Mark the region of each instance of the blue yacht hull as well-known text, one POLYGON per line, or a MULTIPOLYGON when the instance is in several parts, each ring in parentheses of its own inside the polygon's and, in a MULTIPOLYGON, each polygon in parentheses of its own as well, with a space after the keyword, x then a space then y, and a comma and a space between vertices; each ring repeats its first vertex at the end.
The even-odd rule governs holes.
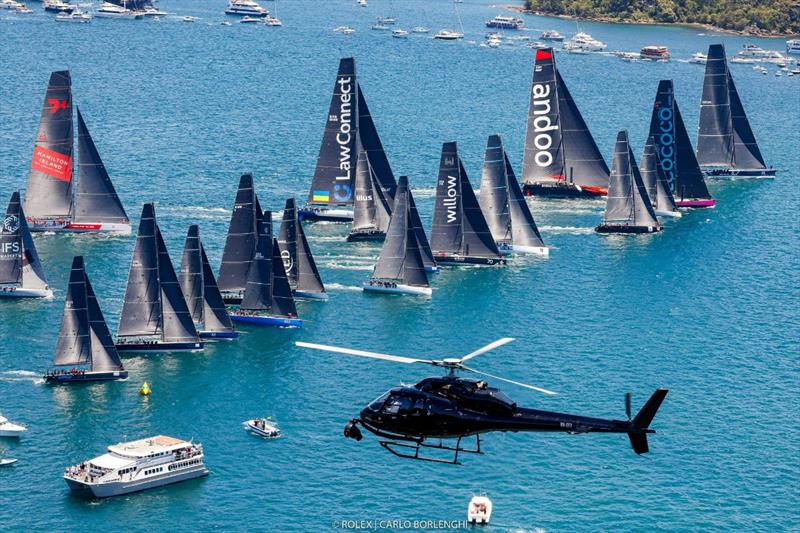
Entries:
POLYGON ((254 315, 250 316, 231 314, 231 319, 235 322, 246 324, 261 326, 285 328, 298 328, 302 326, 302 320, 295 318, 290 318, 274 316, 262 316, 254 315))
POLYGON ((118 371, 104 371, 68 372, 61 374, 45 374, 43 377, 46 383, 51 384, 60 384, 119 380, 128 378, 128 371, 124 370, 118 371))
POLYGON ((199 337, 202 339, 223 339, 230 340, 239 338, 240 335, 239 332, 233 331, 224 331, 220 332, 212 331, 199 331, 199 337))

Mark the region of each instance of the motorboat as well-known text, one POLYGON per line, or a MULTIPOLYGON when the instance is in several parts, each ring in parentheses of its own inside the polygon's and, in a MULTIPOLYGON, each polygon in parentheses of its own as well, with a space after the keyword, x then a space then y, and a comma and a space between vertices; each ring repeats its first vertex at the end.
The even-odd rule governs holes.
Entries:
POLYGON ((565 37, 557 31, 553 30, 545 30, 540 37, 541 40, 548 41, 554 41, 559 42, 564 41, 565 37))
POLYGON ((24 4, 22 4, 13 0, 0 0, 0 9, 4 9, 17 10, 17 9, 24 4))
POLYGON ((144 17, 143 16, 142 12, 134 11, 122 6, 108 2, 102 2, 101 6, 95 13, 94 17, 105 18, 127 18, 131 19, 144 17))
POLYGON ((270 417, 265 418, 260 418, 248 420, 243 423, 243 427, 248 431, 256 435, 267 438, 276 438, 280 436, 280 430, 276 424, 272 421, 270 417))
POLYGON ((11 422, 4 416, 0 415, 0 437, 19 437, 28 430, 25 426, 17 424, 11 422))
POLYGON ((380 23, 376 23, 370 28, 373 30, 383 31, 387 31, 391 29, 389 26, 380 23))
POLYGON ((653 45, 648 45, 643 47, 640 51, 640 58, 644 60, 663 61, 669 61, 670 55, 667 46, 653 45))
POLYGON ((530 41, 525 45, 529 48, 536 49, 540 49, 548 47, 549 46, 545 43, 540 41, 530 41))
POLYGON ((688 63, 699 64, 703 64, 704 66, 707 62, 707 55, 700 52, 695 52, 692 56, 688 61, 688 63))
POLYGON ((18 6, 14 8, 14 11, 19 14, 30 14, 34 12, 24 4, 19 4, 18 6))
POLYGON ((45 0, 43 6, 44 10, 47 11, 59 13, 64 12, 70 12, 77 8, 73 5, 72 5, 61 0, 45 0))
POLYGON ((90 22, 93 17, 90 13, 82 11, 76 9, 71 12, 61 12, 54 18, 58 21, 67 22, 74 22, 83 23, 90 22))
POLYGON ((499 15, 485 22, 486 27, 492 28, 516 30, 521 29, 524 25, 524 20, 517 17, 499 15))
POLYGON ((190 16, 184 16, 180 19, 184 22, 187 22, 192 23, 197 21, 198 19, 199 21, 198 17, 190 16))
POLYGON ((457 40, 463 38, 463 34, 455 31, 446 29, 442 29, 434 35, 434 39, 443 40, 457 40))
POLYGON ((142 11, 142 15, 146 17, 163 17, 169 15, 169 13, 159 9, 154 6, 150 5, 145 7, 142 11))
POLYGON ((262 23, 262 17, 244 16, 238 21, 241 23, 247 24, 248 23, 262 23))
POLYGON ((377 18, 377 22, 380 24, 387 25, 392 25, 396 24, 396 20, 394 17, 382 16, 377 18))
POLYGON ((472 497, 468 506, 467 521, 471 524, 480 524, 484 525, 488 524, 491 518, 492 510, 492 502, 485 494, 481 494, 472 497))
POLYGON ((259 3, 254 0, 230 0, 227 9, 225 10, 225 14, 239 16, 265 17, 269 14, 269 10, 260 5, 259 3))
POLYGON ((419 26, 412 28, 411 32, 414 33, 421 34, 425 34, 431 32, 428 28, 420 26, 419 26))
POLYGON ((19 460, 15 459, 7 458, 4 458, 0 459, 0 467, 10 466, 14 464, 19 460))
POLYGON ((65 469, 63 478, 72 491, 87 493, 98 498, 111 497, 155 488, 208 475, 208 470, 204 463, 203 445, 167 436, 159 435, 134 441, 120 443, 107 447, 107 453, 65 469))
POLYGON ((358 6, 361 7, 367 7, 367 1, 365 0, 358 0, 357 3, 358 6))
POLYGON ((392 37, 404 39, 408 37, 409 33, 407 30, 401 29, 397 29, 392 31, 392 37))
POLYGON ((282 23, 280 19, 271 15, 267 15, 267 16, 263 18, 263 23, 268 26, 278 27, 282 26, 282 23))
POLYGON ((800 39, 793 39, 786 41, 786 54, 800 55, 800 39))
POLYGON ((737 56, 758 59, 782 59, 783 57, 780 52, 772 50, 766 50, 755 44, 749 43, 743 45, 742 49, 737 54, 737 56))
POLYGON ((598 52, 603 50, 608 46, 604 43, 594 38, 586 32, 578 32, 568 41, 564 45, 564 49, 571 53, 592 52, 598 52))
POLYGON ((355 33, 354 29, 348 26, 340 26, 335 28, 331 31, 335 32, 345 34, 347 35, 355 33))

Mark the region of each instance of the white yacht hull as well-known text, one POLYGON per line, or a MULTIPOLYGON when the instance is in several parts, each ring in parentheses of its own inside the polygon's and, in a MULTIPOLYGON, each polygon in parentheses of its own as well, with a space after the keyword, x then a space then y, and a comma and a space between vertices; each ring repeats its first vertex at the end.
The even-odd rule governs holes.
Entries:
POLYGON ((21 426, 14 424, 7 424, 8 427, 0 428, 0 437, 6 437, 17 438, 21 437, 23 433, 24 433, 28 430, 21 426))
POLYGON ((682 214, 678 211, 671 211, 655 210, 655 214, 658 216, 664 217, 681 218, 682 214))
POLYGON ((21 287, 5 287, 0 289, 0 298, 48 298, 53 296, 52 290, 48 289, 33 289, 21 287))
POLYGON ((544 257, 549 257, 549 247, 536 247, 528 246, 512 245, 510 251, 514 253, 525 254, 538 255, 544 257))
POLYGON ((175 473, 168 472, 158 476, 153 476, 142 480, 124 481, 116 481, 100 483, 92 483, 80 481, 64 475, 65 481, 72 491, 81 492, 87 492, 98 498, 103 498, 117 496, 155 488, 205 476, 210 472, 203 464, 175 473))
POLYGON ((367 292, 394 294, 403 294, 419 296, 432 296, 432 289, 429 287, 421 287, 402 284, 394 284, 393 286, 379 285, 374 285, 369 282, 365 282, 362 289, 367 292))

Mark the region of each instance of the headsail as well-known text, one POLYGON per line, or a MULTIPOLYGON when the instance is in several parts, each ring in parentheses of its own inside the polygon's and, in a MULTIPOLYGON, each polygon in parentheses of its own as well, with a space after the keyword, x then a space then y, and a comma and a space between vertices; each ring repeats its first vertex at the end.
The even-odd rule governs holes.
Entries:
POLYGON ((43 105, 31 164, 26 192, 25 207, 28 216, 35 220, 47 218, 68 217, 72 211, 73 145, 73 125, 71 79, 69 71, 56 71, 51 74, 43 105))
POLYGON ((319 205, 349 205, 353 203, 353 196, 356 162, 356 140, 358 136, 358 117, 357 84, 354 58, 342 58, 340 62, 325 128, 310 192, 307 203, 319 205))
POLYGON ((529 207, 526 201, 509 160, 507 153, 503 149, 504 163, 505 161, 508 198, 508 207, 510 215, 512 234, 512 241, 514 246, 519 246, 539 248, 545 248, 544 243, 529 207))
POLYGON ((512 226, 509 208, 506 173, 506 164, 502 142, 499 135, 490 135, 487 142, 480 186, 480 206, 495 242, 512 243, 512 226))
POLYGON ((77 113, 78 125, 78 178, 77 182, 73 216, 72 220, 77 223, 88 222, 106 222, 128 224, 129 220, 107 172, 79 109, 77 113))
POLYGON ((413 229, 426 271, 433 271, 436 267, 432 251, 414 200, 410 186, 408 190, 409 216, 409 226, 413 229))
POLYGON ((180 269, 180 288, 185 298, 188 309, 194 324, 203 324, 204 299, 203 294, 204 285, 203 278, 203 270, 200 249, 199 229, 197 225, 191 225, 188 230, 183 251, 180 269))
POLYGON ((202 243, 200 243, 200 253, 202 265, 203 289, 203 331, 210 332, 233 331, 234 328, 217 285, 213 272, 209 263, 204 249, 202 243))
MULTIPOLYGON (((18 205, 20 232, 22 243, 21 264, 22 268, 21 281, 23 287, 34 289, 47 289, 48 286, 43 267, 38 255, 26 218, 26 214, 19 201, 19 196, 17 192, 16 195, 16 204, 18 205)), ((14 199, 14 195, 12 195, 12 202, 14 199)))
POLYGON ((293 318, 297 317, 297 312, 281 256, 280 248, 276 239, 272 239, 272 257, 271 310, 271 314, 280 316, 293 318))
POLYGON ((179 284, 175 271, 158 225, 156 222, 155 227, 156 245, 158 253, 158 278, 161 295, 163 341, 168 342, 192 342, 198 340, 198 334, 179 284))
POLYGON ((689 138, 676 100, 674 96, 674 89, 672 80, 661 80, 659 84, 650 124, 650 135, 654 138, 662 169, 673 193, 676 198, 686 198, 711 199, 689 138))
POLYGON ((661 163, 653 136, 648 137, 640 163, 640 169, 644 183, 653 206, 655 210, 661 213, 677 213, 678 210, 676 205, 661 163), (651 190, 655 191, 651 196, 651 190))
POLYGON ((466 256, 483 257, 500 257, 499 251, 489 229, 462 163, 459 157, 459 171, 461 182, 461 194, 463 218, 463 243, 462 254, 466 256))
POLYGON ((231 217, 218 278, 219 290, 224 291, 243 291, 247 283, 249 269, 255 251, 258 238, 258 221, 261 215, 253 184, 253 178, 251 174, 246 174, 241 176, 231 217))
POLYGON ((406 285, 425 287, 429 286, 427 277, 414 230, 410 225, 410 212, 408 200, 409 189, 407 177, 401 175, 397 188, 391 221, 388 230, 379 258, 372 275, 373 279, 401 280, 406 285))
POLYGON ((366 151, 362 149, 360 142, 357 143, 358 151, 355 186, 354 212, 352 233, 370 231, 385 232, 388 227, 391 212, 391 208, 372 167, 370 160, 366 151))
POLYGON ((709 46, 700 111, 700 122, 697 145, 697 158, 700 164, 706 166, 718 166, 749 169, 765 169, 766 167, 727 65, 724 44, 715 44, 709 46))
POLYGON ((383 197, 387 200, 389 207, 393 205, 394 197, 397 186, 389 163, 362 91, 360 84, 357 84, 358 112, 358 134, 363 148, 367 153, 372 170, 380 186, 383 197))
POLYGON ((55 351, 54 362, 55 366, 88 364, 91 360, 92 352, 88 308, 88 302, 86 278, 82 256, 76 256, 73 260, 57 343, 55 351))
POLYGON ((97 371, 113 371, 124 370, 112 337, 108 328, 90 281, 84 266, 84 274, 87 294, 89 329, 91 340, 91 369, 97 371))
POLYGON ((156 335, 161 333, 161 293, 159 285, 159 262, 156 238, 156 222, 154 204, 146 203, 143 207, 138 229, 136 242, 133 253, 125 295, 118 328, 118 336, 156 335))
POLYGON ((248 274, 246 287, 240 307, 241 310, 267 311, 271 310, 272 302, 272 226, 269 222, 271 214, 268 210, 264 215, 264 219, 259 225, 259 235, 256 248, 248 274))
POLYGON ((0 284, 18 284, 22 282, 23 251, 23 237, 22 239, 24 217, 20 202, 20 196, 18 192, 13 192, 0 228, 0 284))
POLYGON ((288 198, 286 202, 279 234, 278 241, 281 252, 281 256, 290 286, 294 291, 324 293, 325 290, 302 226, 299 222, 294 198, 288 198))
POLYGON ((583 118, 557 69, 552 48, 543 48, 536 51, 527 123, 522 179, 525 184, 554 181, 584 186, 604 188, 608 186, 609 170, 583 118))
POLYGON ((604 223, 631 226, 655 227, 659 225, 648 196, 632 151, 629 142, 627 131, 623 130, 618 133, 614 151, 611 176, 604 219, 604 223))

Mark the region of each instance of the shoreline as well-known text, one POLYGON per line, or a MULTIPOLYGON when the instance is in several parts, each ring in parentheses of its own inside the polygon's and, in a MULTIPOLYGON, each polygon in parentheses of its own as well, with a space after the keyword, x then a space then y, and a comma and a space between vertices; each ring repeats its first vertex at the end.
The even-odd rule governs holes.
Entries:
POLYGON ((633 25, 650 25, 683 27, 701 29, 726 34, 752 37, 773 38, 791 38, 800 36, 800 34, 763 32, 757 32, 727 29, 704 23, 676 23, 660 22, 653 20, 645 21, 622 19, 617 19, 609 17, 601 17, 589 18, 563 14, 555 14, 541 11, 527 10, 522 6, 516 5, 504 5, 503 8, 516 12, 545 17, 559 18, 565 20, 581 20, 594 22, 620 24, 633 25))

